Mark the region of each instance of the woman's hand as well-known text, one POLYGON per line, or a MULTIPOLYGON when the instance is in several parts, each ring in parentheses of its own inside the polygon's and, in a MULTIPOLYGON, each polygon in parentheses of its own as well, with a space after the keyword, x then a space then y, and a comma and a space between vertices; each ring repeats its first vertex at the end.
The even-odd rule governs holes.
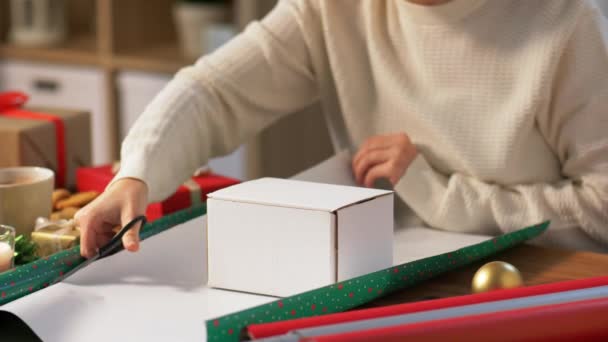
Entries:
POLYGON ((416 147, 405 133, 397 133, 395 134, 374 136, 366 140, 354 157, 352 163, 353 170, 357 183, 368 187, 372 187, 375 181, 383 178, 389 180, 393 187, 398 182, 417 155, 416 147))
MULTIPOLYGON (((114 235, 113 228, 117 226, 124 226, 137 216, 144 215, 147 205, 147 187, 145 183, 139 180, 128 178, 117 181, 95 200, 78 212, 75 217, 76 223, 81 229, 81 243, 80 247, 81 255, 87 258, 94 256, 99 248, 108 243, 114 235)), ((139 249, 139 232, 141 225, 140 223, 122 237, 124 248, 134 253, 139 249)))

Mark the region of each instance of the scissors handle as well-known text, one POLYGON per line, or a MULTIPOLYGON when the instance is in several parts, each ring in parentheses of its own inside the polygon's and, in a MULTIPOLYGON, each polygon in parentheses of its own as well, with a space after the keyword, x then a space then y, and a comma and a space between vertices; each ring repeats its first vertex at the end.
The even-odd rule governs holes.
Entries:
POLYGON ((111 239, 109 243, 99 249, 99 258, 101 258, 114 254, 119 251, 123 249, 124 247, 122 243, 122 238, 126 232, 127 232, 131 229, 140 221, 142 222, 142 228, 146 223, 146 217, 142 215, 135 218, 126 225, 111 239))

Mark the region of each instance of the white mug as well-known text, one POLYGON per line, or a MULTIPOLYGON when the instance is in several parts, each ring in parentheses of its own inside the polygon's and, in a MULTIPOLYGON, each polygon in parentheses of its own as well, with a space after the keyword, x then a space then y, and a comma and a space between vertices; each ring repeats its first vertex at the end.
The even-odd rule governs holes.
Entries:
POLYGON ((54 172, 49 169, 38 167, 16 167, 14 168, 0 168, 0 224, 11 226, 15 228, 17 235, 23 234, 29 237, 34 228, 37 217, 49 217, 52 210, 52 194, 54 186, 54 172))

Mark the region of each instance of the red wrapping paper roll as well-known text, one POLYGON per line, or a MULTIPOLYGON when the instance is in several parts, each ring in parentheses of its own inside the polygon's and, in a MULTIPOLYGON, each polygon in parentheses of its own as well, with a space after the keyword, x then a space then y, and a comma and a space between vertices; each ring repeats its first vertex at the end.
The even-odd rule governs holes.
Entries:
MULTIPOLYGON (((256 338, 262 338, 285 334, 290 331, 304 328, 348 322, 366 319, 378 318, 410 313, 454 307, 501 300, 553 293, 608 285, 608 276, 560 282, 527 287, 516 288, 462 296, 382 307, 334 314, 323 316, 319 316, 286 321, 275 322, 266 324, 250 325, 247 329, 249 336, 256 338)), ((605 323, 608 327, 608 317, 605 323)))
POLYGON ((513 310, 502 312, 433 321, 334 335, 314 337, 301 339, 302 342, 333 342, 384 341, 388 342, 397 341, 415 341, 419 342, 444 341, 591 341, 608 341, 608 298, 599 299, 513 310))

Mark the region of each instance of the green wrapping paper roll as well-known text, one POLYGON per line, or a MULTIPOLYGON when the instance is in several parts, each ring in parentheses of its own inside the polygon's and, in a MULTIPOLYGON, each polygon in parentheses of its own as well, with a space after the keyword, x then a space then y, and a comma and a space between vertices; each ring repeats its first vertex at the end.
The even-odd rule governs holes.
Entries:
POLYGON ((207 341, 234 342, 238 341, 242 333, 249 324, 266 323, 329 314, 348 310, 372 301, 378 298, 420 283, 442 273, 464 266, 488 257, 538 236, 547 229, 549 221, 541 224, 519 230, 473 245, 459 249, 455 251, 410 262, 320 288, 245 310, 206 321, 207 341))
MULTIPOLYGON (((79 245, 75 247, 18 267, 10 271, 0 274, 0 306, 46 287, 53 283, 58 277, 68 272, 85 260, 80 255, 79 245)), ((197 217, 204 215, 206 212, 206 204, 189 208, 163 217, 145 225, 140 232, 140 238, 143 240, 197 217)))

